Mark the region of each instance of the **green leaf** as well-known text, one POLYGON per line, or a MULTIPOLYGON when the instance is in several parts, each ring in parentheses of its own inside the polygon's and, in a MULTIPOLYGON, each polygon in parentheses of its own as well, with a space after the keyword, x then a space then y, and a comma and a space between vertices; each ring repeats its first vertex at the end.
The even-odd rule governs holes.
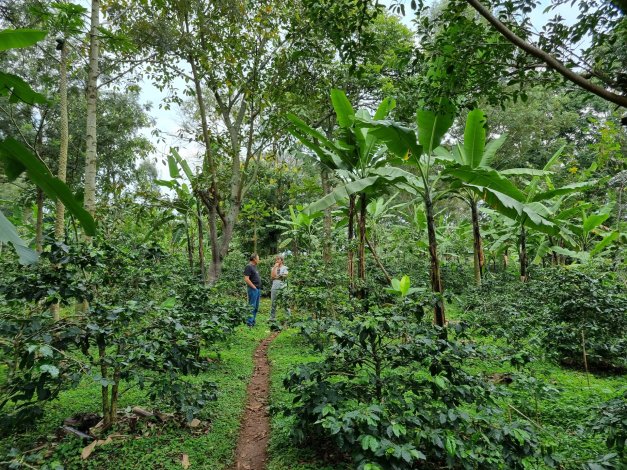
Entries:
POLYGON ((410 280, 409 276, 405 275, 401 278, 399 285, 401 294, 404 296, 406 296, 410 288, 410 280))
POLYGON ((0 51, 17 48, 28 47, 44 39, 47 34, 46 31, 30 29, 8 29, 0 31, 0 51))
POLYGON ((588 182, 584 182, 574 183, 558 188, 544 192, 536 194, 532 197, 531 201, 543 201, 551 199, 554 197, 562 195, 569 194, 582 191, 591 187, 595 184, 595 181, 590 181, 588 182))
POLYGON ((510 169, 501 170, 498 172, 502 175, 511 175, 520 176, 524 175, 529 176, 546 176, 551 174, 554 172, 543 170, 534 169, 528 168, 514 168, 510 169))
POLYGON ((344 92, 338 89, 331 89, 331 99, 337 118, 338 123, 340 127, 347 129, 351 127, 354 121, 355 113, 351 104, 344 92))
POLYGON ((400 282, 397 278, 393 278, 391 281, 391 285, 393 290, 399 292, 401 292, 400 282))
POLYGON ((28 83, 18 76, 8 73, 0 72, 0 96, 8 96, 10 104, 11 103, 23 102, 31 105, 48 103, 48 99, 43 95, 33 90, 28 83))
MULTIPOLYGON (((181 167, 186 176, 191 183, 194 179, 194 175, 186 160, 182 158, 178 152, 175 148, 171 148, 170 153, 181 167)), ((177 171, 178 173, 178 168, 177 171)))
POLYGON ((592 256, 596 255, 600 253, 609 245, 619 237, 620 232, 614 231, 607 235, 598 243, 595 246, 590 253, 592 256))
POLYGON ((168 155, 168 164, 170 177, 173 179, 176 179, 180 177, 180 174, 176 160, 172 152, 168 155))
POLYGON ((593 214, 585 218, 583 222, 583 228, 585 232, 590 232, 594 229, 600 225, 609 218, 610 214, 608 213, 604 213, 600 214, 593 214))
POLYGON ((449 175, 461 181, 465 184, 486 187, 507 195, 519 201, 525 201, 525 194, 521 191, 510 181, 495 170, 484 168, 472 168, 467 165, 462 166, 455 166, 445 169, 443 175, 449 175))
POLYGON ((571 258, 578 259, 583 262, 587 262, 590 257, 590 253, 586 252, 579 252, 568 249, 558 246, 552 246, 551 251, 555 252, 555 253, 571 257, 571 258))
POLYGON ((414 131, 395 122, 387 120, 364 122, 362 123, 372 128, 370 132, 384 143, 389 151, 401 160, 408 160, 410 151, 415 162, 420 158, 423 149, 417 142, 416 136, 414 131))
POLYGON ((52 365, 48 364, 45 364, 40 367, 40 372, 43 373, 49 373, 51 377, 55 378, 59 376, 59 369, 56 367, 52 365))
POLYGON ((38 261, 39 255, 36 251, 30 249, 25 241, 20 238, 15 227, 4 215, 0 210, 0 241, 4 243, 8 243, 12 244, 18 255, 20 264, 25 265, 35 264, 38 261))
POLYGON ((486 118, 484 113, 479 109, 473 109, 468 115, 465 128, 464 137, 464 152, 466 160, 466 164, 472 168, 476 168, 482 165, 482 161, 485 147, 486 133, 486 118))
POLYGON ((492 140, 486 144, 482 160, 481 166, 490 166, 491 163, 496 153, 504 143, 507 139, 507 135, 503 134, 496 139, 492 140))
POLYGON ((322 211, 335 204, 347 200, 351 194, 361 192, 374 185, 380 178, 379 176, 371 176, 350 182, 336 188, 330 193, 319 200, 313 203, 305 209, 305 212, 309 214, 315 212, 322 211))
POLYGON ((24 170, 33 182, 38 186, 52 199, 59 199, 70 213, 75 216, 82 226, 86 234, 90 236, 95 235, 96 225, 92 217, 82 206, 74 196, 66 184, 57 178, 52 176, 41 161, 20 143, 10 137, 0 142, 0 160, 5 164, 5 171, 9 181, 14 181, 24 170))
POLYGON ((431 155, 434 149, 438 147, 443 137, 453 124, 455 114, 446 112, 440 112, 436 113, 431 110, 418 110, 416 119, 418 128, 418 141, 428 156, 431 155))

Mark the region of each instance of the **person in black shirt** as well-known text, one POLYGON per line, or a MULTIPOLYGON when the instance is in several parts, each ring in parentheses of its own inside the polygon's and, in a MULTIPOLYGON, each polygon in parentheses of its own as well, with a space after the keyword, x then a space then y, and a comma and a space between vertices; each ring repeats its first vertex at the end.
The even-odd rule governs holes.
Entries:
POLYGON ((244 270, 244 280, 247 285, 248 302, 252 307, 251 315, 247 320, 247 325, 250 327, 254 327, 256 320, 256 316, 258 311, 261 292, 261 279, 257 267, 259 260, 259 256, 254 252, 250 257, 250 261, 244 270))

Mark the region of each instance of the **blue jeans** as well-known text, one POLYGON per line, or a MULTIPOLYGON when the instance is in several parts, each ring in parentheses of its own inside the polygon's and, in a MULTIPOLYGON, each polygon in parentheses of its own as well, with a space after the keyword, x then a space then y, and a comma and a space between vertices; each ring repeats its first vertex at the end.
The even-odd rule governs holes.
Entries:
POLYGON ((261 293, 260 289, 254 289, 247 285, 248 302, 252 309, 251 315, 247 320, 247 325, 254 326, 256 321, 256 317, 259 307, 259 302, 261 293))

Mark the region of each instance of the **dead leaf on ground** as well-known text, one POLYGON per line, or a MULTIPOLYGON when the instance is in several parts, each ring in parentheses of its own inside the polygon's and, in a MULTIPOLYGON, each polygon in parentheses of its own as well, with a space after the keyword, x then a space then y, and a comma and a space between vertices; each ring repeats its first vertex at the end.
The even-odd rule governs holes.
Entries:
POLYGON ((94 450, 98 442, 99 441, 93 441, 93 442, 84 448, 81 453, 81 457, 84 461, 85 460, 89 457, 94 450))
POLYGON ((184 469, 188 469, 190 466, 189 456, 186 454, 182 454, 181 465, 182 465, 184 469))
POLYGON ((200 425, 201 421, 199 419, 195 418, 189 423, 189 427, 194 428, 198 427, 200 425))

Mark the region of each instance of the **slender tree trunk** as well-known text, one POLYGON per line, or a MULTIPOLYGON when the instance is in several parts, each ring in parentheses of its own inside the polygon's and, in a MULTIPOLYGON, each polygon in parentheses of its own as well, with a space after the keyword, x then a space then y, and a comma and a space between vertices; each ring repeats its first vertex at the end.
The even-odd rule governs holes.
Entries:
MULTIPOLYGON (((323 261, 327 264, 331 263, 332 259, 332 222, 331 207, 324 210, 323 243, 323 261)), ((327 169, 323 168, 321 171, 321 183, 324 196, 328 195, 331 191, 329 179, 329 173, 327 169)))
POLYGON ((508 267, 509 263, 508 250, 507 248, 504 252, 503 257, 503 267, 504 271, 506 271, 508 267))
POLYGON ((433 203, 430 194, 425 194, 425 208, 427 219, 428 238, 429 242, 430 264, 430 275, 432 291, 439 294, 434 307, 434 323, 440 327, 444 327, 446 322, 445 313, 445 309, 442 295, 443 291, 438 255, 437 254, 437 243, 433 210, 433 203))
POLYGON ((520 251, 519 255, 520 267, 520 278, 522 282, 526 282, 527 278, 527 261, 526 238, 526 233, 524 225, 522 225, 520 235, 520 251))
MULTIPOLYGON (((66 182, 69 134, 68 113, 67 76, 67 61, 68 49, 65 39, 61 47, 59 88, 60 102, 60 148, 57 177, 63 182, 66 182)), ((57 198, 56 205, 55 232, 55 239, 60 242, 64 237, 65 228, 64 221, 65 207, 61 201, 57 198)))
POLYGON ((198 251, 200 271, 203 284, 207 284, 208 280, 205 266, 204 255, 204 236, 203 231, 202 212, 200 204, 200 201, 197 201, 196 208, 197 206, 197 214, 198 236, 198 251))
POLYGON ((381 270, 385 277, 389 285, 390 282, 391 284, 391 278, 388 273, 381 261, 376 251, 376 247, 370 242, 368 238, 366 238, 366 242, 372 254, 375 261, 381 270))
POLYGON ((41 188, 37 187, 36 194, 37 217, 36 224, 36 230, 35 243, 37 252, 41 253, 43 249, 43 217, 44 197, 44 193, 41 188))
POLYGON ((358 252, 359 260, 358 271, 360 286, 358 293, 358 297, 362 299, 366 297, 366 255, 365 257, 366 249, 366 229, 367 207, 367 197, 365 193, 360 194, 360 212, 358 221, 359 235, 358 252))
MULTIPOLYGON (((67 55, 68 49, 65 38, 61 46, 61 52, 59 72, 60 73, 59 84, 60 106, 60 148, 57 177, 63 182, 66 182, 69 134, 68 114, 67 77, 67 55)), ((59 242, 64 239, 65 231, 65 226, 64 222, 65 208, 63 203, 57 198, 55 205, 55 225, 54 232, 55 240, 59 242)), ((60 320, 60 304, 56 302, 50 306, 54 321, 60 320)))
POLYGON ((99 16, 100 0, 91 0, 91 7, 90 35, 89 48, 89 58, 87 84, 86 135, 86 151, 84 200, 85 202, 85 208, 93 217, 95 214, 96 177, 97 171, 97 106, 98 92, 97 83, 99 75, 99 42, 98 31, 100 24, 99 16))
MULTIPOLYGON (((551 251, 551 263, 554 267, 555 266, 559 264, 558 256, 556 252, 555 251, 551 251)), ((554 246, 555 242, 552 236, 549 236, 549 242, 551 246, 554 246)))
POLYGON ((355 195, 349 195, 348 222, 348 266, 349 288, 349 292, 351 296, 354 295, 354 253, 353 249, 354 229, 355 205, 355 195))
POLYGON ((473 254, 474 264, 475 284, 480 287, 483 274, 483 268, 485 261, 482 244, 478 214, 477 203, 474 199, 471 202, 472 221, 473 233, 473 254))

